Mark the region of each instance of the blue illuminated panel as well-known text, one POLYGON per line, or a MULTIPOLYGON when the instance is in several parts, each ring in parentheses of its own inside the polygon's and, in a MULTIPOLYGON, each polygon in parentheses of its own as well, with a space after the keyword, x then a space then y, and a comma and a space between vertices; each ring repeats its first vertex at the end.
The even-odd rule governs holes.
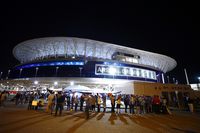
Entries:
POLYGON ((20 69, 23 68, 21 69, 26 68, 36 67, 47 66, 73 66, 74 65, 79 66, 83 66, 84 64, 84 62, 82 61, 50 61, 52 62, 48 62, 36 63, 28 64, 16 67, 16 69, 20 69))

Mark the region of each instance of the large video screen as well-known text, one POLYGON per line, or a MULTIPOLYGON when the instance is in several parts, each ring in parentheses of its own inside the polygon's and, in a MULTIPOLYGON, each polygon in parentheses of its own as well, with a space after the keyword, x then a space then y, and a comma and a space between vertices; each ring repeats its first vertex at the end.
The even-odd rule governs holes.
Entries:
POLYGON ((105 75, 122 76, 128 76, 133 77, 144 78, 156 80, 156 72, 151 70, 142 69, 140 68, 130 67, 120 66, 108 65, 100 64, 96 64, 95 67, 95 74, 98 75, 105 75))

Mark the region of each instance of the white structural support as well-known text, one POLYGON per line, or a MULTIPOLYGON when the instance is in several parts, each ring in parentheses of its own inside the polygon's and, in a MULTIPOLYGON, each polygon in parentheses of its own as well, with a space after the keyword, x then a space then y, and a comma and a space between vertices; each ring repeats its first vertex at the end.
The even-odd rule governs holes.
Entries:
POLYGON ((189 84, 189 82, 186 69, 184 69, 186 80, 188 86, 189 84))
POLYGON ((163 85, 165 82, 165 80, 163 72, 162 74, 162 79, 163 85))

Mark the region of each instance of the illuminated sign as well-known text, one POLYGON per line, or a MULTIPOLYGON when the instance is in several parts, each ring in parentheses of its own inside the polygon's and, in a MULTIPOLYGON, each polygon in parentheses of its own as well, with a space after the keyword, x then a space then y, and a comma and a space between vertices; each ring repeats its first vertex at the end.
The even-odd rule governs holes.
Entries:
POLYGON ((98 75, 104 75, 121 76, 126 76, 135 77, 151 79, 156 80, 156 72, 151 70, 142 69, 140 68, 130 67, 118 66, 106 65, 100 64, 96 64, 95 67, 95 74, 98 75))

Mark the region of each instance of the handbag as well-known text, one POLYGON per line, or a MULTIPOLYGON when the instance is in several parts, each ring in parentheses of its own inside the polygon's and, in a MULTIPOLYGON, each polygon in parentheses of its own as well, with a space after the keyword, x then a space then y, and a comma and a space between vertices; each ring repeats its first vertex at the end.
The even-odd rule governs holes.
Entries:
POLYGON ((37 103, 39 103, 35 100, 32 101, 32 106, 37 106, 37 103))

